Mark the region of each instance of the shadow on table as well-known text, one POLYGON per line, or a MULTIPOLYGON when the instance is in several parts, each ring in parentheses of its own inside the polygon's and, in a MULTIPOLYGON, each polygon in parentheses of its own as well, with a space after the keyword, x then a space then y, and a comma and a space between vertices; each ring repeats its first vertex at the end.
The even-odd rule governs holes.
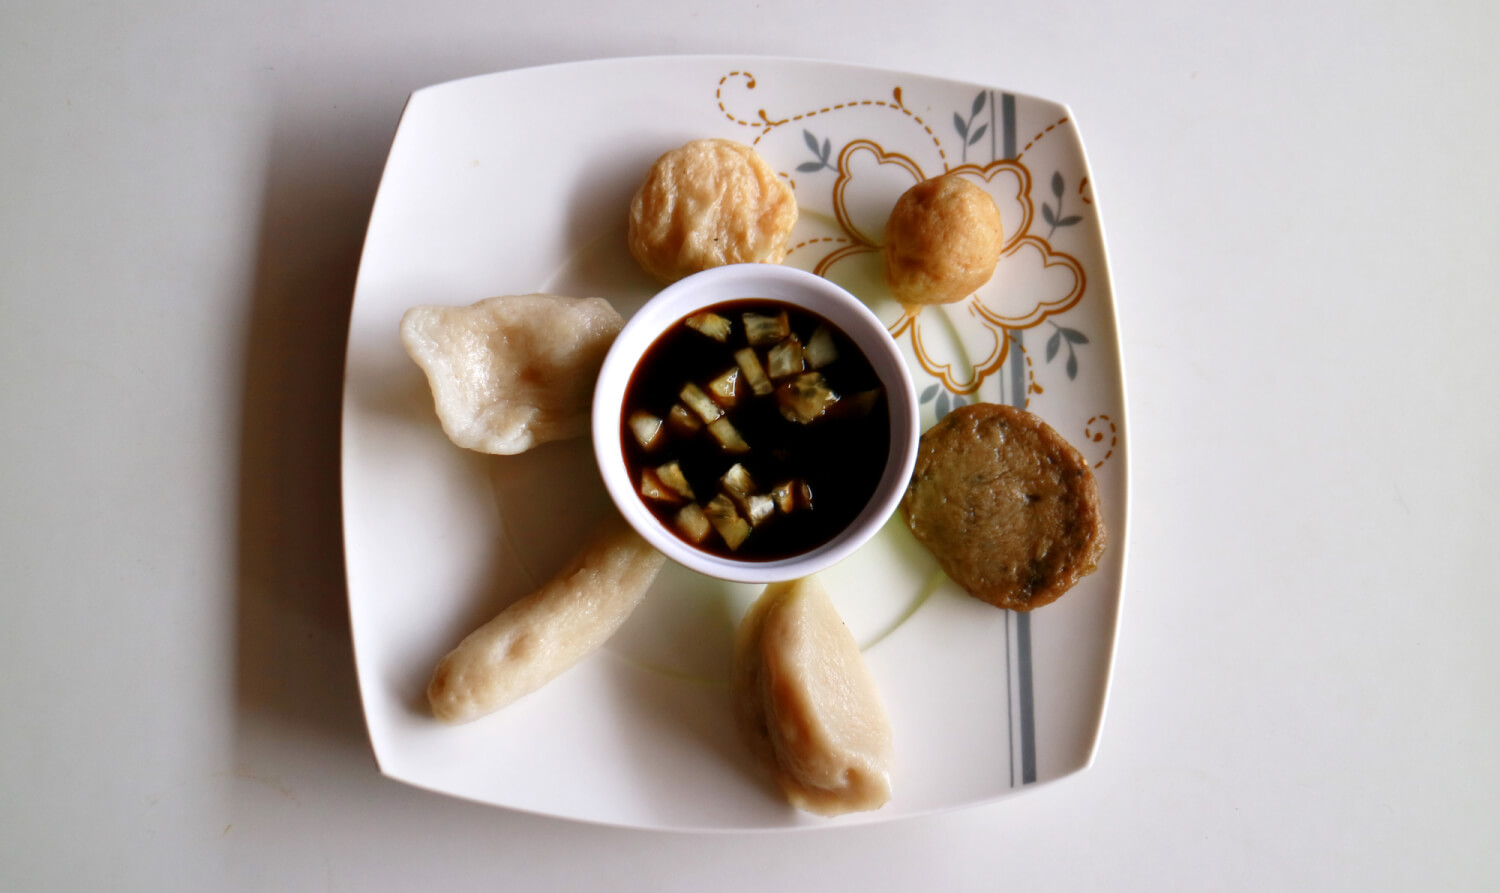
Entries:
MULTIPOLYGON (((314 850, 324 845, 322 821, 334 810, 345 824, 374 828, 386 817, 421 803, 423 822, 435 822, 455 833, 591 833, 568 822, 502 812, 386 782, 377 774, 363 718, 354 661, 343 560, 340 485, 340 424, 343 371, 350 310, 365 230, 401 108, 399 95, 358 96, 366 107, 327 117, 306 98, 293 104, 302 111, 277 118, 267 162, 244 358, 245 381, 241 414, 238 521, 238 590, 234 639, 236 723, 231 767, 217 775, 232 779, 232 814, 245 816, 234 831, 250 847, 255 823, 273 817, 314 850)), ((411 78, 413 83, 439 82, 465 72, 443 72, 411 78)))
MULTIPOLYGON (((238 594, 235 637, 238 734, 236 760, 241 765, 279 761, 287 753, 271 742, 288 740, 371 759, 355 671, 343 562, 340 487, 340 416, 348 322, 365 231, 406 89, 477 73, 569 60, 546 57, 543 48, 537 58, 465 59, 447 52, 407 64, 388 58, 344 60, 337 75, 289 80, 273 91, 274 120, 266 164, 247 328, 240 440, 238 535, 238 594), (321 95, 303 92, 320 82, 321 95)), ((587 48, 570 47, 575 57, 587 57, 587 48)))
POLYGON ((249 316, 240 454, 237 691, 241 718, 292 725, 294 734, 315 734, 351 747, 367 748, 353 662, 342 555, 339 441, 343 366, 349 314, 365 227, 400 106, 393 100, 378 114, 365 115, 352 134, 347 122, 333 134, 327 120, 277 121, 270 149, 261 216, 253 298, 249 316))

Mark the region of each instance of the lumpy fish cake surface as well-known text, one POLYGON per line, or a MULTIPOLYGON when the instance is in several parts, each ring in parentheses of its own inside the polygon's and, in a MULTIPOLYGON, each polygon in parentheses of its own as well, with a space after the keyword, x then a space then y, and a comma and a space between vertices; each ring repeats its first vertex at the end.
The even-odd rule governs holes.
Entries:
POLYGON ((915 468, 900 509, 912 534, 933 553, 948 576, 973 596, 1002 608, 1025 611, 1053 602, 1095 568, 1107 541, 1095 481, 1087 462, 1075 448, 1036 415, 1007 405, 980 403, 953 410, 922 436, 915 468))
POLYGON ((665 561, 664 557, 617 517, 605 522, 571 563, 538 590, 510 606, 467 637, 437 664, 426 693, 436 718, 451 724, 468 722, 498 710, 541 687, 604 644, 637 607, 665 561))
POLYGON ((769 585, 742 622, 736 636, 730 685, 737 725, 756 762, 766 768, 793 807, 828 816, 880 808, 891 796, 892 737, 888 718, 874 681, 854 640, 821 584, 814 577, 769 585))
POLYGON ((948 174, 916 184, 899 198, 885 226, 883 253, 887 282, 898 301, 909 305, 958 302, 973 293, 992 278, 1003 246, 1002 218, 992 198, 985 190, 957 175, 948 174))
POLYGON ((735 263, 779 263, 785 258, 787 241, 798 215, 794 192, 753 148, 730 140, 707 139, 690 142, 661 156, 653 165, 633 199, 629 210, 628 243, 631 253, 648 273, 667 283, 710 268, 735 263))
POLYGON ((399 330, 406 351, 427 376, 443 431, 458 446, 490 454, 517 454, 545 442, 581 436, 588 431, 593 389, 602 360, 624 323, 619 314, 603 299, 532 294, 487 298, 469 306, 417 306, 405 312, 399 330))

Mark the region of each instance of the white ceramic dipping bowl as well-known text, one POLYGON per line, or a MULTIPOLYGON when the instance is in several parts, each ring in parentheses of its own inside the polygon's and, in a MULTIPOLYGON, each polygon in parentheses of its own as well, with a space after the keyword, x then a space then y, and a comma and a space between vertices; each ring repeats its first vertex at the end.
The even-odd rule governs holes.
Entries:
POLYGON ((897 346, 877 317, 859 300, 839 286, 808 272, 772 264, 740 264, 720 267, 690 276, 664 289, 632 316, 616 339, 601 368, 592 404, 592 429, 596 459, 611 498, 626 520, 652 545, 675 562, 712 577, 743 582, 769 582, 793 579, 821 571, 849 555, 878 531, 899 504, 914 466, 919 435, 918 405, 911 377, 897 346), (823 545, 789 558, 764 561, 737 560, 712 554, 682 540, 662 523, 644 503, 628 470, 621 437, 626 390, 639 361, 660 335, 678 321, 714 304, 744 299, 780 300, 816 313, 836 325, 861 349, 885 387, 890 419, 890 450, 880 481, 870 501, 849 526, 823 545))

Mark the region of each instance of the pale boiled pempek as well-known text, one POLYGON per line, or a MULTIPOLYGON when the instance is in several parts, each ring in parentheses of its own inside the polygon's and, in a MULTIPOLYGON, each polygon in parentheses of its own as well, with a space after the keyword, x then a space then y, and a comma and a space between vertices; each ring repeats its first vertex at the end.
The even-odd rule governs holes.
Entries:
POLYGON ((407 352, 427 376, 443 430, 456 445, 484 453, 517 454, 545 442, 581 436, 588 431, 593 386, 604 358, 624 321, 604 299, 534 294, 487 298, 467 307, 417 306, 405 312, 399 330, 407 352))
POLYGON ((538 689, 604 644, 637 607, 665 561, 664 557, 616 516, 605 522, 575 559, 540 589, 513 604, 471 634, 438 663, 426 692, 436 718, 450 724, 469 722, 500 709, 538 689))
POLYGON ((734 646, 731 689, 737 723, 757 762, 768 769, 792 806, 826 816, 880 808, 890 799, 893 752, 889 722, 874 681, 853 638, 820 583, 812 577, 769 585, 741 622, 734 646))

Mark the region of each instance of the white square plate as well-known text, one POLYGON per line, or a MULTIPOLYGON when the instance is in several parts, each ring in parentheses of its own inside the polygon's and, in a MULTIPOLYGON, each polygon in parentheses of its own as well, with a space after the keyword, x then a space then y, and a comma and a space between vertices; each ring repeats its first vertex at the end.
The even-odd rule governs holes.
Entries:
POLYGON ((1086 768, 1095 753, 1107 695, 1125 555, 1127 478, 1123 380, 1102 230, 1077 126, 1064 106, 979 85, 836 64, 757 58, 685 57, 610 60, 500 73, 436 86, 412 94, 396 134, 370 222, 352 311, 343 410, 343 500, 350 607, 363 702, 376 757, 384 774, 414 785, 512 809, 625 826, 695 830, 805 828, 887 820, 989 801, 1086 768), (437 423, 423 375, 402 351, 396 329, 402 312, 415 304, 468 304, 487 296, 542 291, 607 298, 626 316, 657 288, 629 258, 624 237, 627 203, 652 161, 667 149, 704 136, 752 143, 794 187, 801 213, 787 262, 832 278, 868 302, 903 346, 923 400, 924 428, 955 405, 977 399, 1027 405, 1075 443, 1095 466, 1111 542, 1098 571, 1058 602, 1027 615, 995 610, 954 588, 896 519, 855 555, 824 574, 824 581, 865 652, 890 713, 897 754, 893 800, 880 811, 827 820, 793 811, 754 769, 734 733, 724 680, 731 632, 757 588, 708 580, 669 565, 641 608, 609 645, 540 691, 489 718, 456 729, 439 725, 427 712, 423 690, 435 662, 469 630, 552 575, 607 504, 587 440, 552 444, 514 458, 478 455, 450 445, 437 423), (917 180, 955 169, 989 189, 1001 211, 1006 248, 993 280, 968 301, 909 313, 891 299, 881 281, 878 242, 893 200, 917 180))

